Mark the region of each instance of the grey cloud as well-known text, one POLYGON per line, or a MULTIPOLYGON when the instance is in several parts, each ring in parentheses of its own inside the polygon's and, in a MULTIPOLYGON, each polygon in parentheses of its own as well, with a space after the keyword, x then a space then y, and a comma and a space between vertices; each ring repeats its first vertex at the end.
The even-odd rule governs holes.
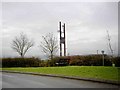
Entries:
MULTIPOLYGON (((3 55, 6 56, 16 56, 17 54, 10 55, 13 51, 10 46, 10 42, 11 42, 13 38, 21 32, 25 32, 28 36, 30 38, 34 39, 35 43, 35 45, 31 50, 32 52, 29 51, 27 55, 28 56, 34 55, 35 56, 44 56, 44 55, 38 47, 41 40, 41 36, 46 34, 50 32, 53 32, 58 39, 59 41, 58 28, 58 22, 61 21, 65 23, 66 23, 67 47, 67 52, 73 55, 76 54, 89 54, 96 53, 96 49, 102 50, 102 49, 106 50, 106 53, 109 53, 108 48, 106 44, 107 43, 106 34, 106 30, 109 30, 110 34, 112 38, 113 47, 118 47, 117 46, 117 40, 118 34, 117 36, 118 30, 118 21, 117 23, 118 17, 118 7, 117 2, 111 2, 113 3, 105 2, 100 3, 92 2, 87 2, 81 3, 83 2, 77 3, 73 2, 73 3, 66 2, 60 3, 55 2, 51 3, 35 2, 4 2, 2 5, 2 12, 3 18, 2 16, 3 21, 2 25, 3 29, 2 30, 3 34, 2 38, 3 44, 3 55)), ((117 51, 118 48, 116 48, 116 53, 117 51)))

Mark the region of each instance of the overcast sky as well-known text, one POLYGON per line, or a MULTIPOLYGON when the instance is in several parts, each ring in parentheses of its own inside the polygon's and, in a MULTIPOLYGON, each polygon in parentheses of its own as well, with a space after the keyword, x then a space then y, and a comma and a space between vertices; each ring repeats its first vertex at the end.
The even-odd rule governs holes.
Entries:
POLYGON ((2 36, 0 36, 0 39, 2 39, 2 47, 2 55, 0 55, 0 56, 7 57, 14 57, 19 56, 18 53, 14 52, 11 47, 12 40, 22 32, 23 32, 30 38, 28 39, 33 39, 35 43, 35 46, 30 49, 26 54, 26 56, 31 56, 42 57, 42 58, 46 55, 40 50, 42 49, 38 47, 41 41, 41 37, 46 34, 50 32, 54 33, 54 34, 58 39, 59 41, 58 25, 59 21, 66 23, 67 51, 70 55, 77 55, 92 54, 96 54, 98 49, 100 54, 102 49, 103 50, 104 50, 106 54, 110 54, 110 51, 108 45, 107 34, 106 30, 108 30, 111 37, 111 43, 115 54, 117 54, 118 50, 118 3, 116 2, 60 2, 62 3, 54 2, 43 2, 45 3, 39 2, 3 2, 2 5, 2 36))

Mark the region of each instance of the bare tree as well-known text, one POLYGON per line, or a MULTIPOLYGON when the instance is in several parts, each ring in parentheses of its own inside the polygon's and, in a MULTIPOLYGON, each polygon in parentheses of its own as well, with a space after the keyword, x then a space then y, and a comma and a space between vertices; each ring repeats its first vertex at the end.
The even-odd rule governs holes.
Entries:
POLYGON ((111 54, 113 57, 113 52, 114 54, 111 44, 111 38, 109 34, 108 29, 107 31, 108 43, 111 54))
POLYGON ((112 66, 114 64, 113 59, 114 52, 113 51, 111 43, 111 38, 109 34, 108 29, 107 31, 108 43, 111 54, 110 59, 112 63, 112 66))
POLYGON ((23 33, 21 33, 20 36, 16 37, 15 38, 12 42, 12 47, 23 59, 26 53, 34 44, 34 42, 33 41, 28 39, 26 35, 23 33))
POLYGON ((55 54, 57 53, 58 49, 58 45, 56 37, 52 34, 54 33, 50 33, 45 36, 42 36, 43 41, 41 42, 40 46, 42 47, 42 51, 52 60, 55 54))

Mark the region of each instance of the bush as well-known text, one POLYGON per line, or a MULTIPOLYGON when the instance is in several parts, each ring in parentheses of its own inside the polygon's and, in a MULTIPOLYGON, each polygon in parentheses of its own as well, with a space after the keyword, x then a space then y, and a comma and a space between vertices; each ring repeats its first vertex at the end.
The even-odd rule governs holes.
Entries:
MULTIPOLYGON (((57 66, 56 64, 57 62, 58 66, 63 66, 70 65, 85 66, 102 66, 103 64, 102 55, 101 54, 99 55, 83 55, 79 56, 81 55, 73 56, 59 57, 54 58, 51 62, 50 65, 53 66, 57 66)), ((112 66, 112 62, 110 61, 108 56, 106 54, 104 60, 104 65, 107 66, 112 66)))
MULTIPOLYGON (((42 67, 57 66, 66 66, 70 65, 83 66, 102 66, 103 64, 102 55, 85 55, 87 56, 83 55, 83 56, 78 55, 76 56, 72 56, 60 57, 56 57, 51 60, 40 60, 42 59, 31 57, 33 58, 3 58, 2 61, 2 67, 42 67)), ((116 67, 120 67, 120 57, 116 57, 112 58, 112 59, 111 61, 109 56, 105 55, 104 62, 104 66, 112 66, 112 63, 114 63, 116 67)), ((1 58, 0 60, 1 62, 1 58)))
POLYGON ((114 57, 113 59, 113 63, 114 63, 116 67, 120 67, 120 57, 114 57))
POLYGON ((36 67, 41 66, 41 60, 37 58, 31 57, 33 58, 3 58, 2 61, 2 67, 36 67))
POLYGON ((65 66, 69 65, 68 58, 66 57, 55 57, 51 60, 47 60, 46 62, 46 66, 65 66))

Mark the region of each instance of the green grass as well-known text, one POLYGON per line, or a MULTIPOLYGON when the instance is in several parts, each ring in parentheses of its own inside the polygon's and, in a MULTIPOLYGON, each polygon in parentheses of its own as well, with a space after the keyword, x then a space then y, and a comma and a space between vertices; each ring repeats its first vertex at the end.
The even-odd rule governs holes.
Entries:
POLYGON ((116 67, 111 67, 95 66, 68 66, 64 67, 46 67, 32 68, 34 67, 28 68, 3 68, 3 70, 9 70, 16 71, 29 72, 33 72, 47 74, 63 75, 68 76, 72 76, 91 78, 95 78, 99 79, 110 80, 117 81, 118 79, 118 70, 120 70, 116 67))

